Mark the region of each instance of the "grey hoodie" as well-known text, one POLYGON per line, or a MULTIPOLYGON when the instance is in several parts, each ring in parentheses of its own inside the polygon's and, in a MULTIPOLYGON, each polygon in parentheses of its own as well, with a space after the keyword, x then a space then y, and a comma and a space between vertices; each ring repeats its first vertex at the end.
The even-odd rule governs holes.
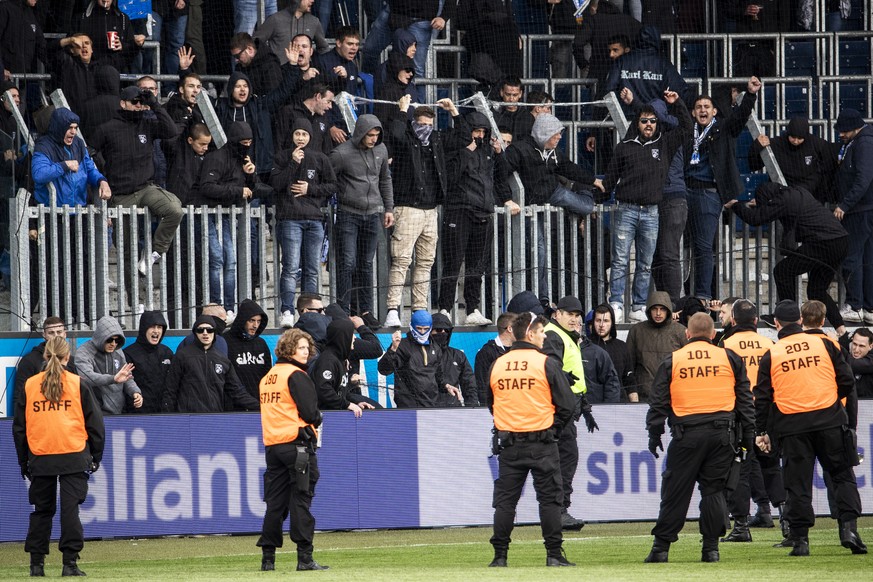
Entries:
POLYGON ((563 132, 564 127, 560 120, 552 114, 539 114, 533 124, 531 135, 538 148, 543 149, 548 140, 557 133, 563 132))
POLYGON ((356 214, 363 215, 393 211, 394 206, 392 181, 388 165, 388 150, 382 142, 384 131, 378 118, 370 114, 360 115, 350 139, 334 148, 330 155, 330 161, 336 173, 338 206, 339 210, 356 214), (375 127, 383 132, 374 148, 362 149, 360 144, 367 133, 375 127))
POLYGON ((124 333, 118 321, 110 316, 104 316, 97 322, 92 339, 78 348, 75 355, 78 374, 90 382, 98 399, 102 400, 102 409, 105 414, 122 414, 125 404, 125 394, 129 397, 142 392, 132 378, 123 384, 114 382, 114 377, 127 361, 122 349, 124 342, 116 347, 112 353, 105 352, 105 343, 110 337, 117 336, 124 338, 124 333))

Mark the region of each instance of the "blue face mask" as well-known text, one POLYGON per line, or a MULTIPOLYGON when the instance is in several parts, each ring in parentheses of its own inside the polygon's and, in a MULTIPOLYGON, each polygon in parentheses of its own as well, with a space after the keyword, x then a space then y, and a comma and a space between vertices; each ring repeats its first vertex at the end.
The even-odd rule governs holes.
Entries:
POLYGON ((427 332, 422 334, 414 326, 410 330, 411 333, 416 342, 422 345, 428 345, 430 342, 430 336, 432 328, 429 326, 427 332))
POLYGON ((430 342, 430 335, 433 323, 431 315, 426 310, 420 310, 413 312, 410 324, 410 331, 413 338, 418 343, 422 345, 428 345, 430 342), (427 329, 427 331, 422 333, 417 330, 418 327, 423 327, 427 329))

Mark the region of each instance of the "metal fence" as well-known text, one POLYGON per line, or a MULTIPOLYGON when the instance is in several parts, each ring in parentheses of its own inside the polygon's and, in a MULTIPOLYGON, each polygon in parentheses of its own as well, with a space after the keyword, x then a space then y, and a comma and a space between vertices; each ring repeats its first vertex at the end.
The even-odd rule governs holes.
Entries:
MULTIPOLYGON (((281 315, 278 290, 281 268, 280 247, 274 239, 274 223, 264 207, 207 208, 187 206, 183 222, 168 254, 143 276, 136 270, 140 255, 151 252, 151 220, 147 208, 98 206, 74 207, 28 206, 28 193, 22 189, 10 205, 12 220, 12 330, 26 330, 50 315, 61 314, 71 328, 85 329, 106 313, 120 318, 129 329, 136 329, 141 309, 157 309, 167 314, 171 328, 189 328, 201 306, 209 302, 209 258, 208 221, 220 216, 228 218, 237 255, 236 299, 256 298, 275 323, 281 315), (255 264, 251 256, 256 247, 262 259, 255 264)), ((576 218, 557 206, 530 206, 514 217, 499 206, 492 217, 495 236, 491 247, 481 250, 489 255, 490 265, 483 280, 483 296, 491 299, 483 309, 490 315, 499 314, 514 294, 527 288, 536 292, 540 273, 537 240, 538 230, 543 228, 549 294, 554 300, 566 294, 577 295, 588 308, 607 300, 611 206, 601 206, 585 220, 581 233, 576 218)), ((719 296, 738 295, 750 298, 760 306, 774 304, 775 288, 769 284, 776 253, 774 227, 752 229, 733 219, 722 221, 717 237, 719 296)), ((384 314, 389 258, 387 237, 381 235, 371 290, 380 314, 384 314)), ((329 252, 321 288, 328 301, 336 298, 334 254, 329 252)), ((683 259, 683 272, 686 282, 693 275, 687 250, 683 259)), ((433 276, 436 282, 441 276, 438 259, 433 276)), ((631 258, 629 277, 633 276, 634 264, 631 258)), ((409 307, 408 294, 404 294, 404 306, 409 307)))

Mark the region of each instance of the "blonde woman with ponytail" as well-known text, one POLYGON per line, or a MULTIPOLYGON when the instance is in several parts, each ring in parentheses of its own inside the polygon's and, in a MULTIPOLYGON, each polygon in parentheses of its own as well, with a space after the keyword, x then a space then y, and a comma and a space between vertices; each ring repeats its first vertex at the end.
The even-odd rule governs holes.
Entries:
POLYGON ((70 346, 63 337, 53 337, 46 342, 44 352, 44 370, 28 379, 15 404, 13 434, 23 479, 30 480, 29 500, 33 507, 24 550, 31 554, 30 576, 44 576, 44 558, 48 553, 59 482, 60 486, 60 517, 61 533, 59 547, 63 557, 63 576, 85 576, 76 564, 84 544, 84 534, 79 514, 79 505, 86 500, 89 475, 98 469, 104 446, 104 425, 100 406, 87 382, 65 368, 71 356, 70 346))

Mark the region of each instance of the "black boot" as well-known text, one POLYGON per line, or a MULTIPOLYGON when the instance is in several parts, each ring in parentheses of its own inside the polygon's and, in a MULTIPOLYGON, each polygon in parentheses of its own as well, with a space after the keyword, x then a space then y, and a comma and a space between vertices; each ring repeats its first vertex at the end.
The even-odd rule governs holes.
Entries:
POLYGON ((708 563, 719 562, 718 539, 714 538, 710 539, 704 538, 702 548, 701 561, 708 563))
POLYGON ((576 518, 570 514, 566 508, 563 508, 561 516, 561 521, 562 529, 568 531, 579 531, 584 527, 585 523, 583 520, 576 518))
POLYGON ((841 523, 840 536, 841 545, 845 548, 850 549, 853 554, 867 554, 867 548, 861 539, 857 531, 857 527, 856 520, 850 520, 841 523))
POLYGON ((298 558, 297 571, 317 571, 329 569, 329 566, 320 565, 312 557, 311 553, 303 554, 298 553, 298 558))
POLYGON ((780 527, 782 531, 783 538, 788 538, 790 533, 790 529, 789 524, 784 516, 785 508, 785 503, 782 503, 777 506, 778 510, 780 527))
POLYGON ((775 525, 772 517, 769 503, 764 504, 759 504, 757 512, 748 522, 748 527, 759 528, 773 528, 775 525))
POLYGON ((70 562, 65 562, 63 566, 62 572, 62 576, 86 576, 85 572, 78 568, 77 563, 74 561, 70 562))
POLYGON ((669 542, 665 542, 656 538, 653 544, 653 546, 648 556, 644 560, 645 563, 664 563, 668 562, 668 556, 670 544, 669 542))
POLYGON ((793 545, 792 549, 788 556, 809 556, 810 552, 808 538, 807 536, 791 536, 790 539, 793 545))
POLYGON ((562 547, 557 550, 550 550, 547 556, 546 565, 548 567, 571 567, 576 566, 576 564, 567 560, 566 555, 562 547))
POLYGON ((494 552, 494 558, 488 567, 508 567, 507 558, 508 550, 504 548, 499 549, 495 547, 494 552))
POLYGON ((752 542, 752 537, 749 528, 749 523, 748 516, 735 516, 734 526, 731 532, 725 537, 720 540, 723 542, 752 542))
POLYGON ((262 554, 261 571, 275 571, 275 548, 265 546, 262 549, 262 554))
POLYGON ((45 577, 44 568, 44 554, 31 554, 30 565, 30 577, 45 577))

